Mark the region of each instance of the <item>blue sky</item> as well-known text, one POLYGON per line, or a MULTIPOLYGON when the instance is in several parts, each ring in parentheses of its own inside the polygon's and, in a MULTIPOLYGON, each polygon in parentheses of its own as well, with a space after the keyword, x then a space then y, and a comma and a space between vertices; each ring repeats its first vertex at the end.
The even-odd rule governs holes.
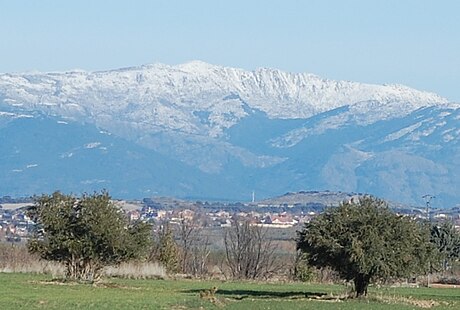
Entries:
POLYGON ((0 0, 0 72, 47 71, 63 71, 72 69, 101 70, 159 62, 173 65, 197 59, 215 64, 252 69, 263 67, 277 68, 293 72, 309 72, 328 78, 373 83, 400 83, 419 89, 433 91, 454 101, 460 102, 460 1, 390 0, 331 0, 305 1, 285 0, 233 0, 229 1, 209 0, 122 1, 110 0, 54 0, 0 0))

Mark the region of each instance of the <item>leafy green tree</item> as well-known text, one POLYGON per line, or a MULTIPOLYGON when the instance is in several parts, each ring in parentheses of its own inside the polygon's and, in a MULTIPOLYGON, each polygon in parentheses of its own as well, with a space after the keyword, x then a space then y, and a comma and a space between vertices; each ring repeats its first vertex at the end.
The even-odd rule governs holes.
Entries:
POLYGON ((298 281, 305 282, 311 281, 313 280, 315 276, 313 268, 308 263, 307 255, 303 252, 301 250, 297 250, 297 252, 295 256, 295 260, 293 265, 292 274, 293 279, 298 281))
POLYGON ((179 257, 180 257, 178 247, 175 241, 174 236, 169 224, 165 223, 159 227, 158 232, 157 239, 150 255, 152 260, 153 259, 160 262, 166 269, 168 273, 176 273, 180 270, 179 257))
POLYGON ((432 225, 431 230, 431 241, 435 246, 439 253, 439 259, 441 264, 444 271, 448 270, 450 264, 451 264, 460 258, 460 234, 450 222, 444 222, 446 223, 432 225))
POLYGON ((321 267, 328 266, 339 273, 341 277, 349 281, 353 280, 357 297, 366 295, 368 286, 371 281, 380 278, 409 276, 427 270, 432 248, 429 242, 429 231, 409 218, 397 215, 392 212, 384 201, 369 196, 361 198, 355 202, 345 202, 336 208, 330 208, 305 225, 304 229, 298 233, 297 247, 307 254, 307 260, 312 266, 321 267))
POLYGON ((140 222, 130 223, 122 210, 113 204, 107 192, 95 193, 91 195, 85 194, 78 198, 71 195, 66 195, 56 192, 51 195, 44 195, 35 199, 35 205, 28 209, 28 215, 36 224, 35 236, 29 240, 28 247, 30 252, 39 254, 43 259, 55 261, 65 264, 66 270, 66 277, 73 280, 94 281, 100 278, 103 267, 110 265, 115 265, 128 260, 142 257, 148 249, 150 244, 151 228, 148 224, 140 222))

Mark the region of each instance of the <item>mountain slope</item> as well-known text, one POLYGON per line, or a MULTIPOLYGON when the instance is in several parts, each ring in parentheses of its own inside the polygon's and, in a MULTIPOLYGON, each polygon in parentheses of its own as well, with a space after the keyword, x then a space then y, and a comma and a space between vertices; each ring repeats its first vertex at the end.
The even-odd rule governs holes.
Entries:
MULTIPOLYGON (((428 107, 418 110, 404 117, 381 121, 368 125, 350 123, 343 127, 326 130, 320 133, 305 137, 293 146, 282 146, 290 153, 290 158, 276 168, 281 173, 292 172, 297 188, 288 187, 292 190, 299 190, 303 188, 323 188, 335 190, 371 193, 397 201, 415 204, 422 203, 421 197, 426 193, 436 193, 436 203, 440 206, 452 205, 459 202, 458 187, 460 152, 458 137, 460 133, 460 108, 451 108, 428 107)), ((296 132, 317 132, 317 124, 302 127, 296 132)), ((337 118, 336 114, 332 113, 328 118, 337 118)), ((279 146, 281 139, 277 138, 275 145, 279 146)), ((292 139, 292 133, 284 136, 292 139)))
POLYGON ((168 193, 174 193, 180 196, 187 196, 191 193, 204 198, 208 193, 205 189, 218 196, 228 195, 232 190, 222 190, 230 187, 223 180, 214 178, 196 169, 169 158, 98 129, 92 125, 63 120, 38 114, 14 119, 0 127, 0 140, 2 144, 0 151, 0 181, 2 193, 14 196, 25 196, 58 190, 77 193, 84 191, 89 192, 102 189, 109 189, 116 197, 136 198, 168 193))
POLYGON ((356 82, 332 81, 311 74, 294 74, 266 68, 252 71, 216 66, 196 61, 174 67, 158 64, 102 72, 0 74, 0 135, 5 142, 0 179, 15 187, 14 194, 29 185, 31 191, 41 175, 40 184, 50 184, 44 191, 65 186, 74 191, 89 190, 103 185, 94 182, 85 184, 85 180, 107 180, 107 187, 117 195, 143 197, 149 189, 164 195, 249 199, 253 189, 260 199, 290 191, 324 189, 367 192, 396 201, 419 204, 423 194, 430 193, 438 196, 437 203, 444 206, 460 203, 458 139, 460 127, 459 104, 450 103, 445 98, 399 85, 369 85, 356 82), (103 138, 97 135, 91 139, 78 140, 79 134, 90 129, 95 133, 102 131, 117 142, 110 142, 118 147, 102 152, 98 147, 88 160, 62 164, 57 155, 89 143, 95 143, 103 138), (15 178, 10 171, 34 165, 34 156, 49 157, 49 167, 56 165, 56 173, 50 174, 47 168, 34 175, 25 173, 25 177, 15 178), (39 139, 48 153, 28 152, 27 161, 13 156, 15 149, 26 149, 27 144, 40 149, 34 142, 39 139), (47 122, 64 122, 76 127, 58 137, 61 127, 37 125, 46 118, 47 122), (100 162, 105 171, 92 170, 91 163, 100 162), (66 171, 64 178, 49 177, 56 175, 57 170, 66 171), (32 135, 38 131, 44 133, 34 139, 32 135), (137 150, 136 156, 130 156, 131 150, 137 150), (79 173, 69 167, 80 167, 79 173), (27 128, 27 121, 36 125, 27 128))

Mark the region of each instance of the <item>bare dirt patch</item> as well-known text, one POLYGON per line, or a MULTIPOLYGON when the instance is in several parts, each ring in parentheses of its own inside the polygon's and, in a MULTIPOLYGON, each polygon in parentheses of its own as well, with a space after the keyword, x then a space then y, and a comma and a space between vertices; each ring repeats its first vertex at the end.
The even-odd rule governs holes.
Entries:
POLYGON ((375 297, 375 300, 385 303, 392 304, 404 304, 414 306, 421 308, 427 309, 438 306, 441 304, 437 301, 433 300, 425 300, 417 299, 409 297, 395 296, 377 296, 379 297, 375 297))
POLYGON ((460 285, 456 284, 444 284, 438 283, 434 283, 429 285, 431 286, 429 287, 434 288, 460 288, 460 285))
POLYGON ((103 288, 114 288, 118 289, 135 290, 139 290, 143 289, 139 287, 127 286, 114 283, 106 283, 100 282, 102 283, 94 283, 93 285, 94 287, 103 288))
POLYGON ((50 280, 52 281, 31 281, 29 282, 34 284, 51 285, 68 286, 72 286, 80 284, 76 282, 66 281, 58 280, 60 281, 54 280, 50 280))
MULTIPOLYGON (((85 283, 78 282, 74 281, 56 280, 52 280, 50 281, 30 281, 30 283, 46 285, 70 286, 81 285, 85 285, 85 283)), ((101 282, 97 282, 99 283, 93 283, 92 285, 93 287, 102 288, 108 288, 132 290, 139 290, 143 289, 141 287, 137 287, 121 285, 120 284, 107 282, 108 283, 101 282)))

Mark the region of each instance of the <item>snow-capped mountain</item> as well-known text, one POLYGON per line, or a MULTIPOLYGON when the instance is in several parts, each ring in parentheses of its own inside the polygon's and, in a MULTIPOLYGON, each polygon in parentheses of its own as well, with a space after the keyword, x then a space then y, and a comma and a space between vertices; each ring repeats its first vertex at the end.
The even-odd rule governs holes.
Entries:
MULTIPOLYGON (((135 130, 154 132, 164 129, 171 129, 190 134, 200 134, 219 136, 223 130, 232 126, 249 113, 246 108, 259 110, 266 113, 270 118, 304 118, 348 104, 371 100, 386 104, 396 101, 401 105, 391 113, 402 113, 424 106, 447 102, 447 100, 435 94, 422 92, 398 85, 371 85, 352 82, 326 80, 312 74, 293 74, 271 69, 260 69, 250 72, 239 69, 215 66, 200 62, 192 62, 178 66, 153 65, 102 72, 86 72, 78 71, 62 73, 4 74, 0 76, 0 93, 6 102, 24 110, 39 110, 54 114, 77 119, 83 118, 103 127, 117 126, 113 122, 127 125, 135 130)), ((361 110, 368 108, 362 105, 361 110)))
MULTIPOLYGON (((459 162, 458 136, 460 127, 459 106, 435 94, 416 90, 400 85, 375 85, 323 79, 311 74, 295 74, 272 69, 260 69, 253 71, 218 66, 196 61, 176 66, 158 64, 100 72, 29 73, 0 75, 0 133, 13 129, 21 131, 21 122, 66 122, 83 130, 91 126, 116 137, 119 152, 118 167, 127 161, 140 167, 148 163, 135 158, 120 156, 134 147, 154 153, 160 166, 182 165, 180 178, 155 174, 153 169, 150 176, 137 179, 158 187, 159 194, 247 199, 254 188, 262 198, 293 190, 322 189, 364 191, 397 201, 419 204, 423 193, 437 194, 439 203, 453 205, 460 202, 460 195, 452 189, 460 187, 459 170, 454 164, 459 162), (180 182, 182 190, 173 190, 180 182), (220 190, 210 184, 221 184, 220 190)), ((141 197, 147 191, 133 189, 140 168, 133 171, 120 194, 141 197)), ((24 150, 18 146, 14 149, 1 149, 2 157, 12 157, 11 164, 4 167, 3 178, 14 183, 14 177, 4 177, 14 169, 14 152, 21 154, 24 150)), ((23 177, 17 188, 24 188, 24 193, 29 194, 33 191, 49 191, 57 188, 30 187, 34 180, 23 177)), ((79 191, 83 175, 78 178, 69 170, 66 181, 70 190, 79 191)), ((99 141, 86 140, 79 143, 95 150, 102 146, 99 141)), ((30 130, 15 137, 21 140, 34 133, 30 130)), ((70 154, 72 149, 59 148, 59 153, 70 154)), ((54 160, 66 166, 66 156, 54 160)), ((107 179, 102 170, 96 179, 107 179)), ((86 170, 92 166, 82 159, 86 170)), ((14 139, 9 135, 3 135, 2 139, 14 139)), ((73 135, 64 139, 79 140, 73 135)))

